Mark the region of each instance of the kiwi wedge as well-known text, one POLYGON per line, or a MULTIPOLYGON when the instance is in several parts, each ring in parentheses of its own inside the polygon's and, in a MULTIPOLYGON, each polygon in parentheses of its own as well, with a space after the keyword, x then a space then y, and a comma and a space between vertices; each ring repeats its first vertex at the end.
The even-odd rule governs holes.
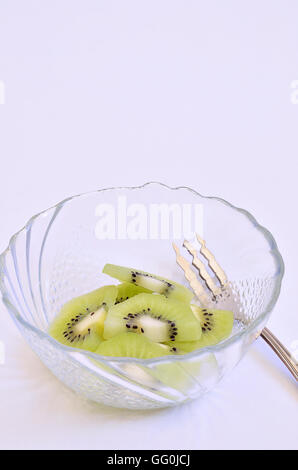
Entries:
MULTIPOLYGON (((120 365, 123 373, 131 379, 154 390, 158 390, 163 386, 170 387, 170 389, 189 394, 194 389, 201 389, 207 380, 215 375, 218 368, 216 360, 213 354, 209 354, 192 361, 167 362, 158 363, 151 367, 147 368, 140 364, 126 362, 120 365)), ((150 359, 172 355, 170 348, 163 344, 155 343, 144 336, 124 332, 119 334, 108 340, 102 342, 95 352, 100 355, 110 357, 127 357, 141 359, 150 359)))
POLYGON ((115 303, 118 291, 116 286, 106 286, 93 291, 71 300, 64 305, 58 315, 49 327, 49 334, 56 340, 65 345, 94 352, 98 347, 102 339, 104 324, 108 309, 115 303))
POLYGON ((215 356, 209 352, 208 354, 194 360, 187 360, 156 364, 151 372, 153 376, 165 385, 180 391, 191 395, 193 390, 195 394, 198 389, 202 392, 204 385, 218 376, 218 365, 215 356))
POLYGON ((185 302, 190 302, 193 297, 193 293, 184 286, 173 281, 136 269, 119 266, 111 264, 106 264, 103 269, 103 273, 104 273, 123 282, 125 282, 139 286, 156 293, 161 294, 168 298, 175 299, 185 302))
POLYGON ((103 338, 108 339, 124 331, 137 333, 144 336, 157 343, 168 342, 172 344, 176 341, 194 341, 199 340, 201 333, 201 325, 194 315, 189 305, 179 301, 168 299, 162 295, 150 294, 143 293, 135 296, 110 308, 104 326, 103 338))
POLYGON ((229 337, 232 331, 234 318, 232 311, 212 309, 207 309, 201 308, 196 305, 191 305, 191 308, 195 316, 200 322, 202 330, 202 335, 197 341, 178 342, 174 345, 178 348, 187 353, 205 347, 214 345, 229 337))
POLYGON ((95 352, 98 354, 105 356, 120 357, 127 357, 143 359, 149 359, 172 354, 168 346, 153 342, 144 336, 134 334, 130 332, 123 332, 101 343, 95 352))
POLYGON ((150 293, 151 291, 140 286, 124 282, 124 283, 117 285, 118 291, 117 297, 115 303, 117 304, 129 299, 130 298, 141 293, 150 293))

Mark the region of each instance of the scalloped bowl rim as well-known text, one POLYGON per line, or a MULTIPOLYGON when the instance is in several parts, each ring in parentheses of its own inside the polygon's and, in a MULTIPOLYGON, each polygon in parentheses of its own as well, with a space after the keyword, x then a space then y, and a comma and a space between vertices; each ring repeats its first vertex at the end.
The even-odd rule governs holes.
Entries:
POLYGON ((113 363, 138 363, 144 366, 152 365, 167 362, 178 362, 206 355, 208 353, 214 353, 222 350, 239 341, 244 336, 248 335, 260 325, 272 311, 278 299, 284 272, 284 262, 274 238, 270 231, 258 223, 255 217, 248 211, 234 205, 222 198, 214 196, 205 196, 193 189, 186 186, 181 186, 171 187, 164 183, 155 181, 151 181, 139 186, 124 186, 104 188, 79 194, 66 198, 58 203, 38 213, 30 218, 27 223, 10 238, 8 246, 0 255, 0 288, 3 302, 14 320, 22 324, 26 328, 32 331, 43 338, 45 338, 55 347, 71 356, 78 353, 98 361, 99 360, 107 365, 113 363), (58 342, 45 332, 26 321, 15 306, 9 300, 6 289, 3 282, 5 275, 3 268, 7 254, 11 251, 11 247, 18 236, 29 228, 34 222, 38 218, 45 215, 53 209, 60 209, 66 204, 74 199, 106 191, 117 190, 140 190, 150 185, 157 185, 173 191, 186 190, 203 199, 214 200, 219 202, 242 214, 249 220, 256 230, 260 231, 270 247, 270 253, 277 263, 278 269, 272 296, 269 302, 266 310, 259 314, 255 320, 247 327, 243 330, 216 345, 207 347, 182 355, 171 355, 150 359, 142 359, 126 357, 121 357, 103 356, 81 349, 74 348, 66 346, 58 342))

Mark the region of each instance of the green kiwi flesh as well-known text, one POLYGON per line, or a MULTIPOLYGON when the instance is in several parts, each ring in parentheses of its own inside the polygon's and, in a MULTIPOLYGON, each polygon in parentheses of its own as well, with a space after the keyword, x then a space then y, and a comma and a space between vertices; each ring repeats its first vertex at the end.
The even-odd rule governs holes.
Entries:
POLYGON ((202 390, 206 381, 213 377, 218 377, 218 365, 215 356, 210 353, 207 355, 191 360, 176 361, 156 364, 151 373, 154 377, 167 386, 185 393, 189 394, 192 389, 197 389, 202 383, 202 390))
POLYGON ((55 339, 62 344, 76 348, 88 350, 93 352, 97 349, 102 339, 104 324, 108 309, 115 303, 118 291, 116 286, 105 286, 76 298, 72 299, 63 306, 60 312, 51 324, 49 328, 49 334, 55 339))
POLYGON ((165 296, 172 299, 176 299, 185 302, 190 302, 193 297, 193 293, 184 286, 173 281, 139 270, 131 268, 128 268, 111 264, 106 264, 102 272, 123 282, 127 282, 144 288, 148 290, 165 296))
POLYGON ((189 305, 179 301, 168 299, 162 295, 142 293, 135 296, 123 302, 111 307, 106 318, 104 328, 104 338, 108 339, 124 331, 131 331, 145 336, 151 340, 160 343, 169 341, 172 345, 176 341, 195 341, 199 339, 201 335, 201 328, 200 323, 194 315, 189 305))
POLYGON ((149 359, 163 356, 171 354, 170 348, 165 345, 158 344, 153 342, 144 336, 134 334, 131 332, 123 332, 101 343, 95 352, 98 354, 105 356, 120 357, 127 357, 143 359, 149 359))
POLYGON ((118 291, 118 292, 115 304, 117 304, 129 299, 130 298, 141 293, 151 293, 151 291, 140 286, 124 282, 124 283, 117 285, 118 291))
POLYGON ((233 328, 234 317, 232 311, 201 308, 195 305, 191 305, 191 308, 194 314, 201 324, 202 334, 199 340, 189 342, 177 342, 175 346, 187 353, 199 349, 217 344, 230 336, 233 328))

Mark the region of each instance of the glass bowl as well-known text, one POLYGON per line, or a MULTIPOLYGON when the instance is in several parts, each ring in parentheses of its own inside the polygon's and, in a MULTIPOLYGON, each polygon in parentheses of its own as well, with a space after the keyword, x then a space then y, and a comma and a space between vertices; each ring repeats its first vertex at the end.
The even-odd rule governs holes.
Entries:
POLYGON ((4 303, 20 331, 43 362, 58 378, 73 390, 94 401, 115 407, 135 409, 150 409, 171 406, 202 396, 223 378, 241 359, 252 342, 258 337, 266 323, 279 295, 284 268, 282 259, 272 235, 256 221, 252 215, 219 198, 205 197, 186 187, 171 188, 159 183, 148 183, 139 187, 105 189, 69 198, 30 219, 26 226, 12 237, 8 247, 0 259, 0 285, 4 303), (176 264, 172 244, 173 239, 180 247, 185 237, 194 242, 196 231, 200 232, 226 273, 241 306, 235 313, 236 320, 231 337, 216 346, 204 348, 182 356, 174 355, 149 360, 103 357, 90 352, 64 346, 47 335, 48 325, 65 302, 74 297, 105 284, 111 284, 111 279, 101 272, 105 262, 130 266, 161 275, 187 285, 183 273, 176 264))

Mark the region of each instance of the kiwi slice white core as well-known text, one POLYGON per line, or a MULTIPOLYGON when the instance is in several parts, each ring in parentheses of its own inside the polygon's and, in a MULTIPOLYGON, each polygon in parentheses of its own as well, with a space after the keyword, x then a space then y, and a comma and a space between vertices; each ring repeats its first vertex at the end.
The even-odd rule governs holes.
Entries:
POLYGON ((66 325, 67 327, 63 334, 65 338, 72 343, 76 341, 83 340, 89 335, 90 335, 92 327, 100 322, 104 322, 107 312, 105 303, 104 302, 100 308, 96 312, 79 314, 73 317, 70 322, 66 325))
POLYGON ((170 340, 174 341, 177 334, 177 328, 175 322, 165 319, 160 315, 156 316, 152 316, 150 312, 150 308, 139 313, 129 313, 124 319, 126 322, 126 328, 145 335, 146 337, 155 342, 162 343, 170 340))
POLYGON ((157 279, 153 276, 149 274, 142 273, 135 271, 136 272, 132 272, 132 276, 131 281, 133 283, 138 284, 149 290, 160 294, 167 295, 168 295, 171 289, 173 289, 173 285, 169 282, 161 279, 157 279))
POLYGON ((169 329, 168 324, 164 322, 148 316, 143 314, 139 319, 138 324, 142 331, 143 330, 148 338, 157 342, 162 342, 167 340, 165 338, 169 337, 169 329))

